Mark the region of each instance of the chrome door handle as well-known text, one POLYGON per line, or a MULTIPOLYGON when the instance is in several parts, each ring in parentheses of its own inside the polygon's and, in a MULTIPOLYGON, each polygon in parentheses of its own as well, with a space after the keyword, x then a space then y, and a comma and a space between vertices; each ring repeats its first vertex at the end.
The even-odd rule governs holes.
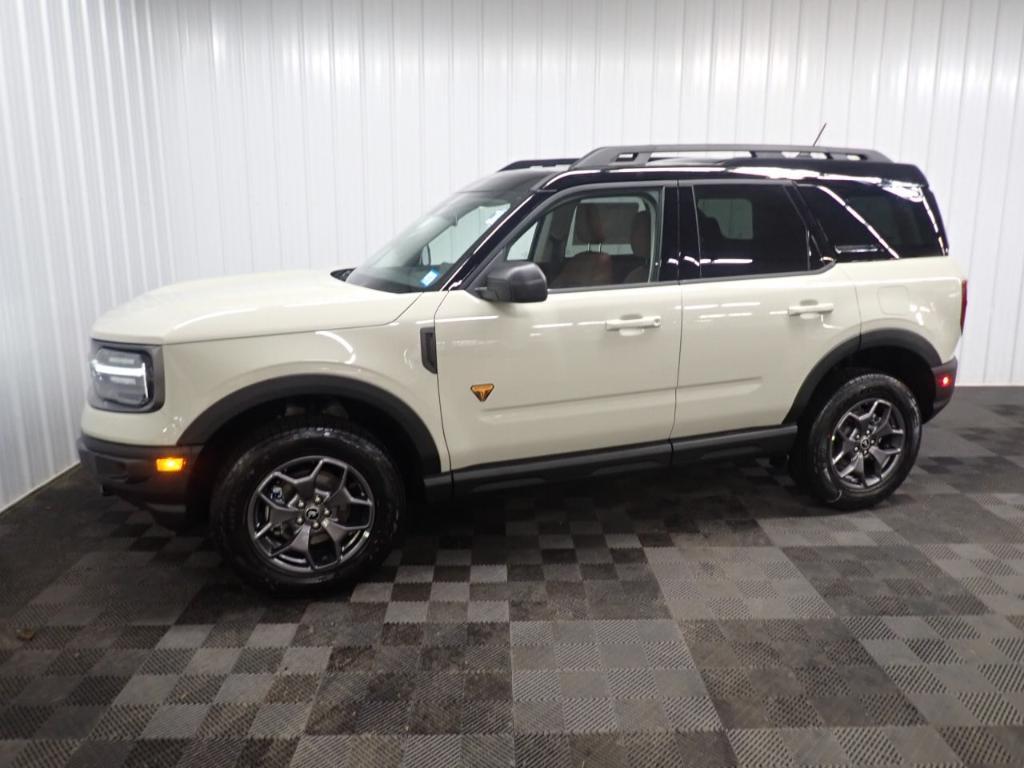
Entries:
POLYGON ((788 314, 791 316, 798 316, 806 314, 818 314, 823 315, 831 313, 834 309, 833 303, 810 303, 793 305, 788 307, 788 314))
POLYGON ((609 319, 605 321, 606 330, 611 331, 630 329, 657 328, 661 326, 661 316, 643 316, 641 317, 626 317, 615 319, 609 319))

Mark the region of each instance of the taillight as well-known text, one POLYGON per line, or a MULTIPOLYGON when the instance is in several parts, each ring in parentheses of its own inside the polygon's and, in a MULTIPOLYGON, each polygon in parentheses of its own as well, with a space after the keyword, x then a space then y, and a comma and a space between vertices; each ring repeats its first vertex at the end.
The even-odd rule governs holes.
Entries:
POLYGON ((968 281, 964 278, 961 282, 961 301, 960 324, 961 332, 964 329, 965 319, 968 301, 968 281))

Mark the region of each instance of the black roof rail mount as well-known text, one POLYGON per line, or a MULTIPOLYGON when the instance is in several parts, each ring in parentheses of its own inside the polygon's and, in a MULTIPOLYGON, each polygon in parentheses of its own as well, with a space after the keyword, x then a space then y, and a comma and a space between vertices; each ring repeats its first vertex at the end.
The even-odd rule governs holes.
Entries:
POLYGON ((530 159, 515 161, 499 169, 499 172, 535 168, 562 166, 570 166, 579 161, 579 158, 548 158, 544 159, 530 159))
MULTIPOLYGON (((676 157, 687 154, 712 153, 747 153, 750 159, 817 160, 891 162, 887 156, 874 150, 834 147, 794 145, 718 144, 666 144, 662 145, 629 145, 601 147, 590 152, 572 164, 572 168, 592 168, 644 166, 652 162, 667 163, 676 160, 681 163, 687 162, 686 157, 676 157)), ((723 158, 720 162, 729 162, 743 158, 723 158)))

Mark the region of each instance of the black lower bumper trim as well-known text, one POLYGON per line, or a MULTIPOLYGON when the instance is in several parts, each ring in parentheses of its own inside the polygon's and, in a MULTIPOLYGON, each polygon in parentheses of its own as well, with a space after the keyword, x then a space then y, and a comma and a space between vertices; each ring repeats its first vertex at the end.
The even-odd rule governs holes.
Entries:
POLYGON ((104 491, 116 495, 153 512, 160 523, 173 522, 178 518, 185 521, 188 484, 201 446, 139 446, 110 442, 84 435, 78 440, 78 450, 82 465, 95 479, 104 491), (185 466, 181 472, 163 473, 156 471, 156 458, 170 455, 185 457, 185 466))
POLYGON ((933 401, 930 417, 937 415, 950 401, 954 393, 958 364, 958 360, 954 357, 948 363, 932 368, 933 380, 935 388, 935 397, 933 401), (941 386, 942 379, 947 376, 949 377, 949 386, 941 386))

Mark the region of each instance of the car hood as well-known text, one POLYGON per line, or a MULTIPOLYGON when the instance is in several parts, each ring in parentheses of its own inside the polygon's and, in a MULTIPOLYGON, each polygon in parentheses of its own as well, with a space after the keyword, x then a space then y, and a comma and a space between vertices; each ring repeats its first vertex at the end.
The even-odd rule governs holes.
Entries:
POLYGON ((417 293, 389 293, 346 283, 331 276, 327 271, 284 271, 234 276, 177 283, 144 294, 108 312, 99 318, 92 328, 92 338, 109 341, 151 344, 168 344, 293 333, 326 329, 334 330, 388 324, 398 317, 419 297, 417 293))

